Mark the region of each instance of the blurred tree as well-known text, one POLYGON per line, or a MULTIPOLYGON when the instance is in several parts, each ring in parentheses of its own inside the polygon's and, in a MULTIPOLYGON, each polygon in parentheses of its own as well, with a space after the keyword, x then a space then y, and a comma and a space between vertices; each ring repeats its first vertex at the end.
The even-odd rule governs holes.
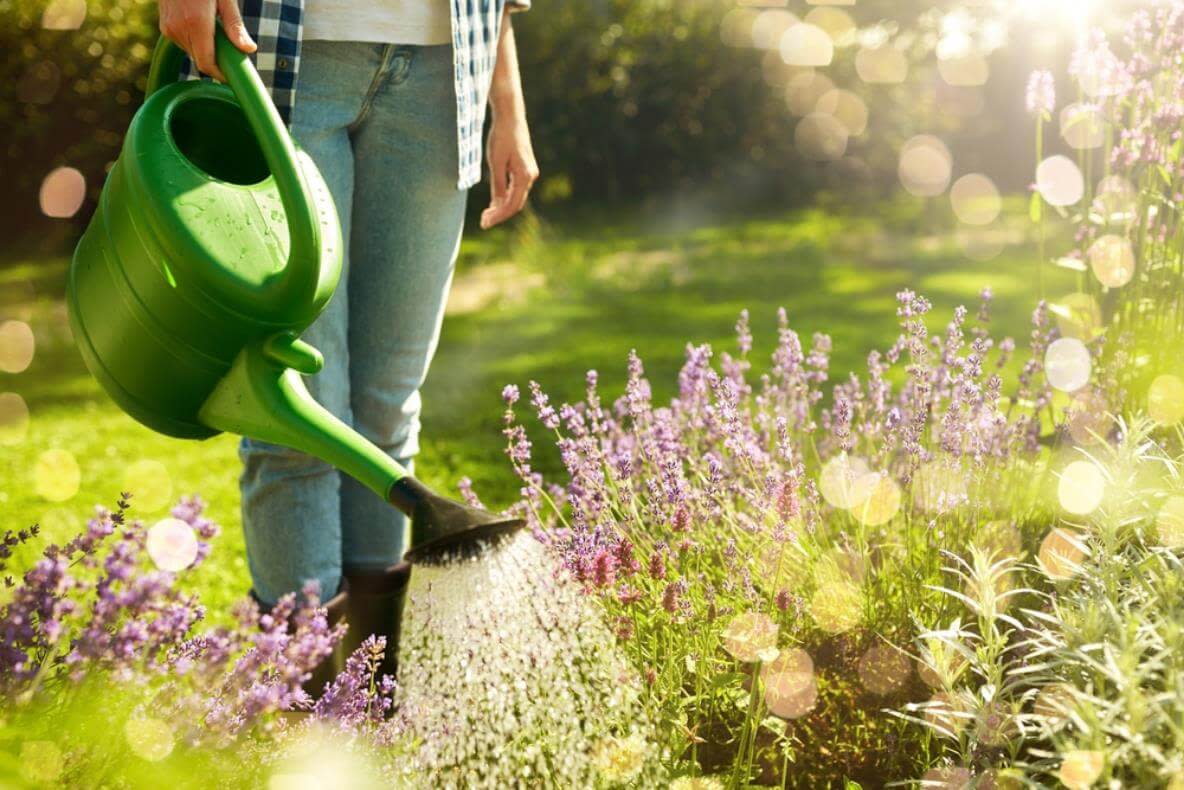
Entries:
POLYGON ((9 246, 30 245, 57 251, 81 230, 81 221, 91 213, 107 168, 116 156, 124 131, 140 100, 156 27, 154 0, 107 0, 87 3, 82 0, 0 0, 0 51, 7 54, 0 62, 0 169, 4 175, 3 196, 0 200, 0 229, 9 246), (55 167, 68 164, 82 172, 87 181, 88 198, 74 223, 48 219, 40 213, 38 195, 42 180, 55 167))

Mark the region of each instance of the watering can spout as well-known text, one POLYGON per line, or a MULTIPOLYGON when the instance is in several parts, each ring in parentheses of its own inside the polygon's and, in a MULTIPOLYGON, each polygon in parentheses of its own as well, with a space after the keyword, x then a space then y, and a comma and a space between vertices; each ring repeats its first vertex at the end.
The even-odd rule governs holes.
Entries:
POLYGON ((401 465, 313 400, 300 375, 313 375, 324 365, 320 353, 291 332, 282 332, 246 346, 199 410, 199 420, 214 430, 230 432, 296 449, 326 461, 359 481, 412 518, 411 543, 405 557, 412 562, 431 562, 484 545, 523 526, 521 519, 498 515, 442 497, 414 478, 401 465))

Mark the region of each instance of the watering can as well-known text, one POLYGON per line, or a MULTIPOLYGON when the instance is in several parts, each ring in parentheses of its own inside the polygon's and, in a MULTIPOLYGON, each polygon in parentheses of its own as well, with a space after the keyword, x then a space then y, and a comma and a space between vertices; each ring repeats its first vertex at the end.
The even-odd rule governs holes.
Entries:
POLYGON ((98 207, 76 249, 68 274, 67 301, 73 334, 87 367, 121 409, 149 428, 172 437, 199 439, 230 432, 300 450, 338 467, 412 518, 409 561, 432 561, 519 529, 524 522, 461 504, 432 492, 389 456, 315 402, 302 381, 323 367, 322 354, 299 338, 329 301, 341 275, 343 239, 329 190, 311 159, 293 144, 251 61, 217 30, 215 57, 230 87, 207 81, 178 81, 185 53, 163 37, 154 51, 144 103, 133 118, 118 159, 105 182, 98 207))

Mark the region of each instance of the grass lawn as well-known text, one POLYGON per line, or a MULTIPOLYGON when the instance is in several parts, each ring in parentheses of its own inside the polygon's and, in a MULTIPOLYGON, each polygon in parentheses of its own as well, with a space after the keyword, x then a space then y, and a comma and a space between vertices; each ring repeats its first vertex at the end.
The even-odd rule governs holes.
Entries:
MULTIPOLYGON (((503 505, 515 498, 516 484, 502 453, 500 388, 537 379, 557 402, 581 397, 585 369, 597 368, 608 396, 622 391, 626 354, 635 347, 644 360, 658 400, 671 394, 686 342, 711 342, 718 349, 731 349, 732 327, 741 308, 751 310, 757 361, 774 348, 777 306, 785 306, 798 333, 828 332, 834 340, 835 377, 860 368, 869 349, 887 346, 895 336, 894 292, 907 286, 934 300, 934 327, 944 324, 956 304, 973 306, 983 285, 996 292, 996 327, 1025 343, 1028 319, 1039 290, 1034 248, 1021 205, 1009 203, 1006 218, 990 233, 1004 249, 988 262, 968 260, 954 232, 933 233, 915 203, 883 204, 855 215, 812 209, 779 217, 736 221, 689 230, 642 226, 634 221, 546 226, 530 220, 494 234, 472 233, 465 245, 440 349, 425 392, 424 447, 416 471, 429 483, 451 491, 460 477, 470 476, 488 504, 503 505)), ((0 268, 0 319, 19 319, 32 325, 37 341, 35 358, 26 372, 0 375, 0 391, 18 392, 26 401, 32 418, 24 441, 0 448, 0 511, 6 529, 40 522, 51 538, 62 539, 79 528, 93 503, 111 504, 121 489, 130 489, 149 505, 196 491, 208 501, 210 514, 226 529, 212 560, 189 577, 213 612, 244 594, 248 582, 239 529, 236 440, 226 435, 204 442, 182 442, 155 435, 118 411, 88 375, 71 342, 61 299, 65 259, 13 262, 0 268), (35 492, 37 459, 54 447, 76 457, 82 479, 76 495, 54 503, 35 492), (169 472, 166 483, 137 474, 141 460, 160 461, 169 472)), ((1073 287, 1070 274, 1046 274, 1045 293, 1056 297, 1073 287)), ((166 512, 163 506, 138 515, 151 520, 166 512)))

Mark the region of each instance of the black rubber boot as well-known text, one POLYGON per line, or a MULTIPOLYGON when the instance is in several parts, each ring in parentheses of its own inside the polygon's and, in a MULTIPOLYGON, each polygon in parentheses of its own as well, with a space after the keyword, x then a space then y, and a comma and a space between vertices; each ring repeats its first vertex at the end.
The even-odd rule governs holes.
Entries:
POLYGON ((367 637, 375 634, 386 638, 386 648, 376 676, 390 675, 393 679, 397 674, 397 652, 402 614, 412 566, 404 561, 383 569, 368 569, 346 568, 343 575, 348 583, 350 592, 345 614, 348 630, 343 645, 345 658, 353 653, 367 637))
MULTIPOLYGON (((318 665, 313 670, 310 677, 303 685, 304 690, 314 701, 319 699, 324 692, 326 685, 332 682, 343 669, 346 657, 345 644, 349 638, 348 634, 336 644, 332 652, 318 665)), ((326 610, 326 619, 330 629, 339 624, 346 615, 350 597, 348 580, 343 578, 336 594, 322 605, 326 610)), ((253 589, 249 594, 259 607, 261 613, 267 613, 271 607, 260 600, 253 589)))

